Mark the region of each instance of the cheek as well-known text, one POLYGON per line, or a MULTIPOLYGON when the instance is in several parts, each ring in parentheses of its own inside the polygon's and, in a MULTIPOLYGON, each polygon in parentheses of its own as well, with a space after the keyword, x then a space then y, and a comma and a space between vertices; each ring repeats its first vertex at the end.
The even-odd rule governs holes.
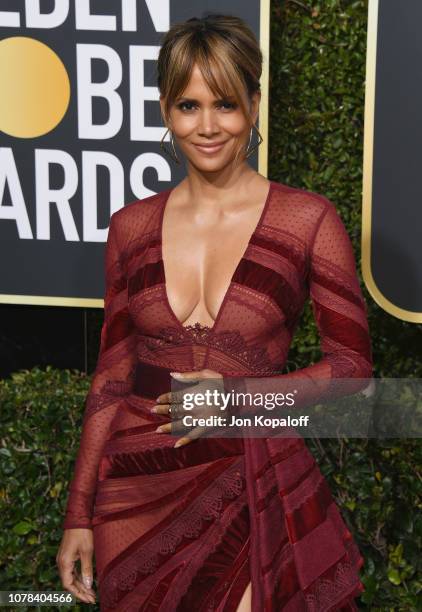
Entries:
POLYGON ((196 128, 196 121, 193 116, 185 115, 187 116, 178 117, 176 121, 173 122, 173 132, 176 138, 182 139, 190 135, 196 128))
POLYGON ((244 139, 248 136, 249 132, 249 127, 245 120, 243 116, 238 117, 232 115, 231 117, 223 118, 220 124, 222 129, 233 137, 239 139, 244 139))

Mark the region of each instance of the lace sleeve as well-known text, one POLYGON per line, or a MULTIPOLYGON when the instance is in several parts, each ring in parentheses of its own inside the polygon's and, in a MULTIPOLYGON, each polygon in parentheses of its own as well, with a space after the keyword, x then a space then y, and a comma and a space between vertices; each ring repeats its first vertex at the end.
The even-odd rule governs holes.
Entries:
POLYGON ((316 363, 287 374, 276 375, 277 383, 267 384, 262 379, 254 378, 247 379, 244 387, 249 392, 264 392, 267 387, 273 391, 291 390, 291 381, 305 380, 301 401, 296 405, 305 406, 324 398, 332 398, 360 391, 368 385, 368 378, 372 378, 372 350, 367 319, 367 309, 358 280, 352 244, 345 227, 332 202, 326 199, 326 207, 321 215, 309 248, 309 263, 308 282, 312 308, 319 333, 322 358, 316 363))
POLYGON ((134 379, 135 353, 135 331, 127 307, 127 282, 121 267, 118 244, 118 220, 115 212, 111 217, 105 252, 105 280, 104 319, 102 327, 99 352, 96 366, 89 391, 87 395, 80 442, 73 475, 70 485, 65 517, 63 524, 64 529, 81 527, 90 529, 99 462, 110 424, 123 398, 131 391, 134 379))

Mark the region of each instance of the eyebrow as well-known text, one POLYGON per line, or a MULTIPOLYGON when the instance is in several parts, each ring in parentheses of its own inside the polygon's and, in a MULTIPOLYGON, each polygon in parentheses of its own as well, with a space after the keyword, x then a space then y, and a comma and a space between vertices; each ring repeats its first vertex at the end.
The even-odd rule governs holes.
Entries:
MULTIPOLYGON (((201 103, 197 100, 192 98, 182 97, 181 97, 176 99, 176 103, 187 102, 198 105, 201 103)), ((236 100, 234 96, 226 96, 228 97, 219 98, 214 100, 214 102, 229 101, 236 101, 236 100)))

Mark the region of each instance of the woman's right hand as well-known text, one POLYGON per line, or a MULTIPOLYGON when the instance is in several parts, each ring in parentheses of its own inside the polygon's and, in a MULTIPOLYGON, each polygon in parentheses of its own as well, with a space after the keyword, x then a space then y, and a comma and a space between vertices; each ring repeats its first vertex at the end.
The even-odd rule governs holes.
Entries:
POLYGON ((65 529, 58 552, 56 556, 56 560, 63 588, 73 594, 84 602, 89 603, 95 603, 95 593, 92 588, 93 580, 93 554, 94 550, 93 541, 93 533, 91 529, 81 528, 73 528, 71 529, 65 529), (78 573, 74 563, 79 559, 80 561, 80 573, 78 573))

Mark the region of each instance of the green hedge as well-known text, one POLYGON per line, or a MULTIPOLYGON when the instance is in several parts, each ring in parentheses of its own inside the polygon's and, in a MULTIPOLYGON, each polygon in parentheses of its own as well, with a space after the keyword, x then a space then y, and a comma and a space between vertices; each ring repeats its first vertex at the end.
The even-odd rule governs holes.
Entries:
POLYGON ((58 575, 55 558, 63 531, 61 527, 64 517, 64 507, 69 479, 79 440, 84 402, 89 386, 89 378, 76 371, 34 368, 30 371, 21 371, 14 374, 8 379, 0 381, 1 431, 0 464, 0 513, 2 517, 2 529, 0 533, 0 590, 63 590, 58 575))
MULTIPOLYGON (((272 2, 271 37, 269 175, 271 179, 324 194, 335 203, 351 237, 359 264, 362 191, 363 120, 367 13, 367 1, 328 0, 315 4, 307 0, 272 2)), ((0 509, 3 519, 0 547, 0 582, 2 590, 62 590, 54 561, 62 533, 61 527, 68 485, 79 440, 83 406, 90 379, 77 371, 35 368, 31 371, 21 371, 0 383, 0 402, 2 413, 0 463, 1 474, 0 509)), ((362 575, 366 590, 360 600, 360 608, 376 611, 411 611, 419 609, 416 595, 421 592, 420 559, 422 522, 421 515, 421 445, 415 440, 360 440, 310 440, 309 445, 326 477, 365 558, 362 575)), ((361 283, 367 303, 374 356, 374 374, 380 377, 421 377, 420 326, 401 321, 384 312, 373 300, 361 283)), ((287 370, 305 366, 320 359, 318 333, 308 304, 289 355, 287 370)), ((92 371, 97 355, 102 312, 90 310, 91 334, 89 361, 92 371)))

